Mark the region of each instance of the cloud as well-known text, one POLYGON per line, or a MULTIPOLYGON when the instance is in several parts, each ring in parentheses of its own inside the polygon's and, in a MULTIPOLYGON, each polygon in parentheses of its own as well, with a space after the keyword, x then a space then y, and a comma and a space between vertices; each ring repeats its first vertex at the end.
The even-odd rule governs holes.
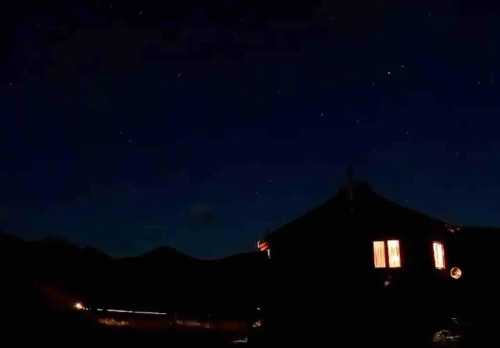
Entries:
POLYGON ((199 225, 211 225, 215 223, 217 219, 212 207, 209 206, 209 205, 197 203, 192 206, 189 211, 189 219, 191 223, 199 225))

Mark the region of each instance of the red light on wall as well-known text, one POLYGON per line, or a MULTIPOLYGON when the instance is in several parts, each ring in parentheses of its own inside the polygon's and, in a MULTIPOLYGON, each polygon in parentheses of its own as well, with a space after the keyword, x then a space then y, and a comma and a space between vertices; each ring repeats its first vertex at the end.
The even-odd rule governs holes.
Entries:
POLYGON ((259 241, 257 244, 257 249, 258 247, 259 251, 264 252, 270 249, 270 245, 269 242, 265 241, 259 241))

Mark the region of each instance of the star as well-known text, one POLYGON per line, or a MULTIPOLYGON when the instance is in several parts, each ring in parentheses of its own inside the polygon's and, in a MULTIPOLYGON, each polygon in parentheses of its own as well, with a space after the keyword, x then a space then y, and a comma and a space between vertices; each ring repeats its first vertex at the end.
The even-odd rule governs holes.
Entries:
POLYGON ((13 87, 13 82, 9 82, 9 87, 13 87))
POLYGON ((400 66, 401 69, 405 69, 407 67, 403 64, 401 65, 400 66))
POLYGON ((323 113, 322 111, 320 114, 320 117, 324 117, 325 115, 324 111, 323 113))
POLYGON ((392 72, 391 71, 387 71, 387 75, 390 76, 392 75, 392 72))
POLYGON ((143 14, 143 10, 140 10, 138 14, 140 16, 144 15, 143 14))
POLYGON ((184 75, 182 74, 184 73, 181 72, 177 73, 176 77, 177 75, 177 79, 179 79, 184 75))

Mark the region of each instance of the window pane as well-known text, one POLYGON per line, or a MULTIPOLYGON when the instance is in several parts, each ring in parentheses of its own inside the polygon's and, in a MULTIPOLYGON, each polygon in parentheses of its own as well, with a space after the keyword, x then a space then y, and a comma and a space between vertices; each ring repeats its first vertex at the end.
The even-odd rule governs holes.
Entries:
POLYGON ((388 252, 389 267, 392 268, 397 268, 401 267, 401 263, 400 250, 399 240, 390 240, 388 242, 387 240, 388 252))
POLYGON ((433 249, 435 268, 438 269, 445 269, 445 256, 444 247, 442 243, 440 242, 433 242, 433 249))
POLYGON ((384 241, 374 241, 373 243, 374 263, 375 268, 384 268, 386 267, 385 254, 385 245, 384 241))

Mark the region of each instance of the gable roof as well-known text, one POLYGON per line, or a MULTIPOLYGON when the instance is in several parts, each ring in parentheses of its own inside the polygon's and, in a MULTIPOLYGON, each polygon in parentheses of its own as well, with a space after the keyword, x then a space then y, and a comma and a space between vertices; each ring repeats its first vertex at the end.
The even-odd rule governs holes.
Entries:
POLYGON ((267 237, 268 241, 274 242, 289 239, 311 238, 318 239, 325 239, 329 238, 325 229, 332 231, 336 229, 341 233, 343 232, 373 234, 374 236, 381 235, 407 233, 415 233, 421 236, 425 234, 440 235, 448 232, 448 224, 440 219, 434 218, 389 200, 374 191, 366 182, 354 182, 342 187, 335 196, 313 210, 270 233, 267 237))

